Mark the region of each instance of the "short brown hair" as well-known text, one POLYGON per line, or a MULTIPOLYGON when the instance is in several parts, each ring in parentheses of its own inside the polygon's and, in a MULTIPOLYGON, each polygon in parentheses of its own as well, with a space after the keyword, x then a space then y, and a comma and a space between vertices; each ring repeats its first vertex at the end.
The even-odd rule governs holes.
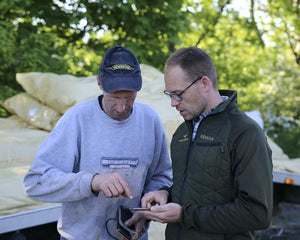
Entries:
POLYGON ((165 67, 165 71, 170 66, 179 65, 185 73, 191 77, 191 81, 202 76, 206 76, 210 78, 212 82, 214 88, 217 89, 217 74, 214 65, 210 56, 203 50, 199 48, 195 47, 188 47, 186 48, 181 48, 176 51, 170 55, 166 62, 165 67))

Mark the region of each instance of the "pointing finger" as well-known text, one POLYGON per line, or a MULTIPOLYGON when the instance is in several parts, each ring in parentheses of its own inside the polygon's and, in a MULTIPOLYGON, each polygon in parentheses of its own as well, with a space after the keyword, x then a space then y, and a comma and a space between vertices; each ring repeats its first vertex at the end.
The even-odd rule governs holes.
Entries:
POLYGON ((123 193, 122 195, 129 198, 129 199, 133 199, 132 193, 130 188, 126 181, 121 177, 119 177, 119 182, 123 189, 123 193))

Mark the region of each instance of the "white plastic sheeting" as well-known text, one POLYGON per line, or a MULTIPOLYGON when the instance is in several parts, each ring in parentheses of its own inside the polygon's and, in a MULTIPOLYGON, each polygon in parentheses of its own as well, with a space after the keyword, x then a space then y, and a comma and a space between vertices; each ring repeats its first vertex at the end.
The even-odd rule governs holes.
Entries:
POLYGON ((55 125, 57 121, 61 116, 58 112, 51 108, 43 104, 32 98, 29 94, 25 93, 20 93, 8 99, 4 102, 4 106, 7 110, 23 119, 30 124, 39 128, 51 131, 55 125))

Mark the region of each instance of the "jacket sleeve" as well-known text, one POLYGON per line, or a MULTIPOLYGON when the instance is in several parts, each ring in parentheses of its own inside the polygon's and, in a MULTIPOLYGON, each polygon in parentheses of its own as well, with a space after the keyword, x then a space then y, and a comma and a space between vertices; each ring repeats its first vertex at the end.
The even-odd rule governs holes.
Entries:
POLYGON ((29 196, 40 201, 51 202, 62 202, 79 200, 90 196, 93 194, 90 186, 91 180, 94 174, 82 171, 77 173, 73 171, 75 168, 76 164, 79 164, 80 148, 78 147, 80 139, 80 133, 77 128, 76 124, 76 120, 72 119, 67 112, 59 121, 58 123, 40 147, 30 168, 24 179, 24 184, 25 190, 29 196))
POLYGON ((203 207, 198 205, 191 205, 183 206, 181 222, 185 227, 192 227, 197 229, 201 232, 231 234, 253 230, 266 228, 270 222, 272 214, 273 195, 272 170, 272 164, 271 151, 267 143, 265 135, 260 131, 255 128, 250 128, 241 134, 233 145, 231 156, 233 163, 233 182, 235 194, 233 201, 221 205, 207 206, 203 207))

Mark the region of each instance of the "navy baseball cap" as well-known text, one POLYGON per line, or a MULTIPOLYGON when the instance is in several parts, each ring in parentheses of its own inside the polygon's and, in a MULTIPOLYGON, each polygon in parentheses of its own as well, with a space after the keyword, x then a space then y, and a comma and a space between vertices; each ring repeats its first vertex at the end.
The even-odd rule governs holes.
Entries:
POLYGON ((99 68, 99 74, 102 87, 105 92, 109 93, 121 90, 139 91, 142 86, 142 78, 141 74, 140 65, 136 57, 128 48, 120 46, 115 46, 108 49, 99 68))

